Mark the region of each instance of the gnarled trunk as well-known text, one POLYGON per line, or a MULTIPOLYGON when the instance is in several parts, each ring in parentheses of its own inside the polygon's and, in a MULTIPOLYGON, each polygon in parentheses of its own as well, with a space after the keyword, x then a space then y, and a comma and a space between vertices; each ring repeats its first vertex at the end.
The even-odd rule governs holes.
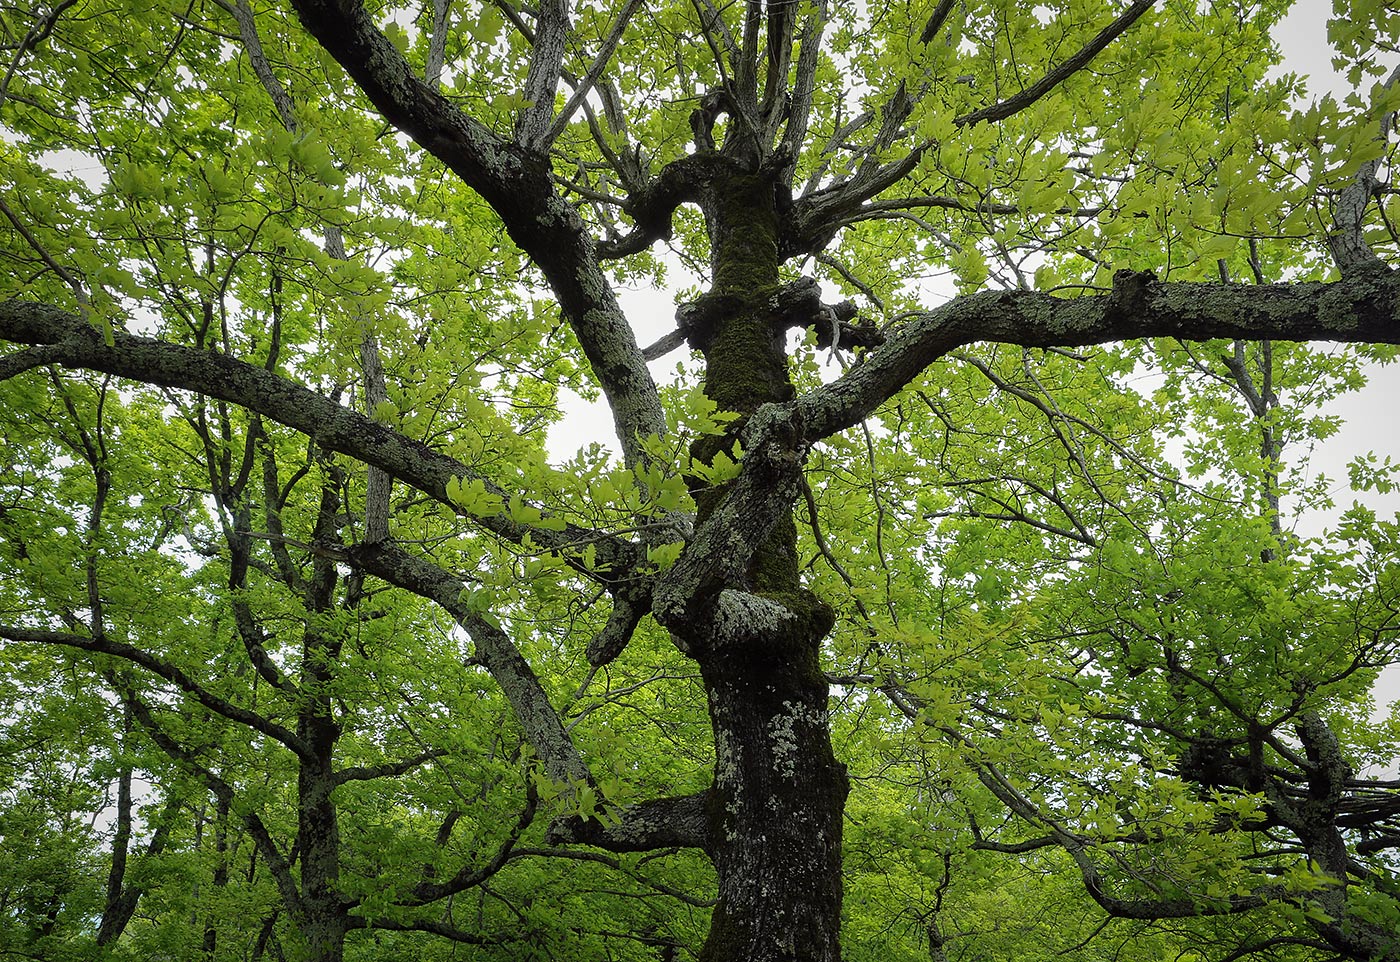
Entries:
MULTIPOLYGON (((719 900, 701 957, 704 962, 791 960, 835 962, 840 956, 842 814, 848 787, 845 769, 832 752, 827 715, 827 685, 819 664, 820 644, 832 625, 832 612, 799 584, 795 524, 787 514, 766 533, 742 582, 728 586, 782 605, 791 615, 780 627, 737 644, 725 644, 702 628, 688 640, 706 685, 716 750, 716 768, 708 809, 710 847, 719 879, 719 900)), ((713 243, 712 328, 697 338, 707 360, 706 393, 723 408, 749 415, 765 403, 791 398, 782 320, 770 306, 778 285, 777 216, 773 181, 763 176, 736 174, 717 180, 704 208, 713 243)), ((700 519, 706 519, 724 496, 723 488, 696 490, 700 519)), ((733 441, 731 437, 698 442, 694 455, 704 461, 733 441)))

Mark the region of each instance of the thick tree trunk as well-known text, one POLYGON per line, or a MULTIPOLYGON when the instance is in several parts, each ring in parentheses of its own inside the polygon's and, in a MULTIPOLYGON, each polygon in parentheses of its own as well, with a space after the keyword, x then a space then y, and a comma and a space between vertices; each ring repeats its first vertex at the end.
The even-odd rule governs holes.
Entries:
POLYGON ((737 962, 741 960, 801 960, 805 962, 834 962, 840 957, 839 930, 841 907, 841 832, 847 785, 845 770, 832 753, 826 714, 827 691, 814 645, 781 643, 765 650, 732 654, 702 661, 716 743, 716 770, 709 816, 712 853, 719 880, 719 898, 709 936, 700 957, 703 962, 737 962))
MULTIPOLYGON (((705 681, 716 748, 716 768, 708 814, 711 851, 719 879, 719 899, 709 937, 700 956, 703 962, 770 961, 834 962, 840 958, 841 836, 847 778, 832 750, 827 717, 827 686, 819 665, 819 645, 831 626, 831 611, 799 585, 795 527, 789 514, 768 532, 742 584, 727 585, 781 604, 794 616, 782 628, 743 645, 726 645, 701 629, 689 640, 705 681)), ((763 404, 792 397, 782 323, 769 306, 778 284, 777 215, 772 180, 737 174, 718 184, 705 206, 714 249, 714 327, 700 338, 707 363, 706 392, 723 408, 749 414, 763 404)), ((714 488, 695 491, 701 520, 709 516, 725 492, 714 488)), ((694 454, 703 461, 732 441, 732 437, 698 444, 694 454)))

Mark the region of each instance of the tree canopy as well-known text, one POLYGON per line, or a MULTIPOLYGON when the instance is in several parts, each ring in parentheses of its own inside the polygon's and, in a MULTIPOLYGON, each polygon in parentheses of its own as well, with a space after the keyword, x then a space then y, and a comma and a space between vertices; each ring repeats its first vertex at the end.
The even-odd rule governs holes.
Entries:
POLYGON ((1400 523, 1352 500, 1398 483, 1391 454, 1358 452, 1345 480, 1320 473, 1308 457, 1339 426, 1324 406, 1381 373, 1400 342, 1400 202, 1394 184, 1400 12, 1382 0, 1337 0, 1324 28, 1354 95, 1311 98, 1270 37, 1288 0, 830 3, 826 0, 548 0, 401 4, 394 0, 63 0, 0 4, 0 859, 0 957, 20 959, 929 960, 1021 959, 1400 960, 1400 715, 1376 712, 1374 684, 1400 657, 1400 523), (611 436, 561 437, 570 397, 604 403, 611 436), (638 290, 674 295, 674 322, 638 316, 638 290), (1297 520, 1336 508, 1320 537, 1297 520))

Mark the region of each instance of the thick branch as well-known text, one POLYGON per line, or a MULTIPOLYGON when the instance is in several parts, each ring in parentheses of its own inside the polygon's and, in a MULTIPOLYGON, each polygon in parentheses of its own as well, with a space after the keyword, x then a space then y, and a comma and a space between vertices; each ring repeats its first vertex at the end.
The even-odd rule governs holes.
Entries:
MULTIPOLYGON (((566 320, 570 323, 612 410, 616 434, 629 464, 648 464, 644 438, 667 432, 657 389, 599 260, 589 232, 578 212, 554 191, 548 164, 536 151, 506 141, 456 107, 436 89, 415 75, 406 60, 380 31, 360 0, 296 0, 296 10, 309 31, 338 60, 387 120, 446 165, 489 203, 502 219, 511 238, 543 272, 566 320)), ((551 68, 555 81, 538 85, 548 88, 548 107, 551 112, 558 68, 551 68)), ((520 132, 529 144, 533 119, 520 132)), ((544 94, 539 95, 535 109, 543 113, 544 94)))
POLYGON ((569 24, 566 3, 562 0, 541 0, 538 5, 537 26, 530 65, 523 93, 527 102, 517 118, 515 134, 517 143, 532 151, 547 149, 550 123, 553 112, 556 91, 559 83, 569 24))
POLYGON ((1372 271, 1337 282, 1246 286, 1211 283, 1160 283, 1150 274, 1119 271, 1110 294, 1067 299, 1030 291, 982 292, 959 297, 908 322, 842 378, 795 401, 809 443, 858 423, 915 378, 930 364, 959 347, 982 340, 1034 347, 1074 347, 1128 339, 1167 336, 1187 340, 1225 338, 1400 343, 1400 277, 1388 271, 1372 271))
POLYGON ((708 823, 705 810, 708 792, 653 800, 625 807, 617 815, 618 820, 614 824, 605 825, 595 819, 570 818, 558 821, 551 825, 547 839, 550 844, 572 843, 593 845, 614 852, 635 852, 677 847, 707 849, 709 845, 708 823))
POLYGON ((955 0, 941 0, 927 22, 919 38, 921 43, 926 44, 930 43, 938 34, 955 4, 955 0))
MULTIPOLYGON (((16 300, 0 302, 0 339, 20 344, 51 345, 53 361, 69 367, 98 370, 145 383, 193 391, 234 403, 308 435, 322 448, 345 454, 382 469, 446 505, 454 504, 446 491, 453 480, 481 480, 488 491, 509 502, 509 494, 457 461, 307 389, 233 357, 114 331, 111 347, 84 319, 48 305, 16 300)), ((631 543, 593 530, 569 526, 563 532, 532 528, 501 514, 473 520, 509 542, 520 543, 527 535, 535 545, 566 554, 574 545, 595 544, 598 570, 613 573, 633 567, 637 550, 631 543)))
POLYGON ((657 240, 671 238, 671 217, 683 203, 699 201, 709 183, 728 164, 725 159, 712 155, 688 155, 667 164, 657 176, 640 189, 630 192, 623 206, 636 225, 632 232, 618 240, 601 242, 598 246, 598 257, 602 259, 616 259, 643 251, 657 240))
POLYGON ((688 634, 699 625, 710 625, 716 614, 739 615, 739 608, 753 608, 748 614, 765 616, 765 623, 781 616, 774 610, 782 607, 769 601, 766 606, 749 605, 764 599, 731 590, 726 604, 721 605, 720 593, 729 585, 742 583, 748 563, 774 523, 793 503, 799 491, 803 453, 801 424, 791 407, 769 404, 754 414, 745 429, 743 467, 721 504, 703 521, 684 553, 653 589, 653 612, 659 623, 677 633, 688 634))

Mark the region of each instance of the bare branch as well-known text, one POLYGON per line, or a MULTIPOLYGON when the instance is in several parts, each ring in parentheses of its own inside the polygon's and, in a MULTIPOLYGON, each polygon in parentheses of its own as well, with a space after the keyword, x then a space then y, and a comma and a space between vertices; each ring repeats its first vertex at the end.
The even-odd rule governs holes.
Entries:
POLYGON ((601 45, 585 76, 575 87, 574 92, 544 137, 539 149, 547 149, 564 132, 571 118, 597 82, 610 61, 632 16, 642 6, 642 0, 628 0, 616 21, 601 45))

